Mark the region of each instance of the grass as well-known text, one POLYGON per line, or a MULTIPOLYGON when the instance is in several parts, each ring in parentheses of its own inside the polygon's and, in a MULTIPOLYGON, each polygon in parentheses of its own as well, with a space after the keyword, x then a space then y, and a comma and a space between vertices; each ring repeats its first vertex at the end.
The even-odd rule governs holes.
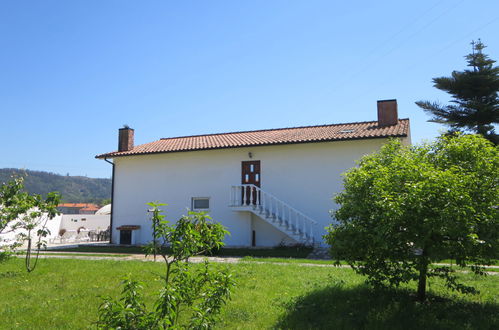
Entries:
MULTIPOLYGON (((242 258, 242 261, 249 262, 265 263, 284 264, 300 264, 323 265, 333 265, 334 261, 330 260, 320 260, 300 258, 280 258, 264 257, 266 258, 258 257, 254 257, 248 256, 242 258)), ((457 271, 461 271, 468 272, 472 271, 468 268, 462 268, 455 265, 455 262, 453 268, 457 271)), ((499 268, 494 268, 485 266, 485 271, 490 272, 499 272, 499 268)), ((452 264, 450 260, 440 261, 440 263, 445 263, 452 264)), ((347 261, 340 261, 340 265, 348 265, 347 261)), ((438 267, 436 264, 432 267, 438 267)), ((496 265, 495 261, 492 265, 496 265)))
MULTIPOLYGON (((395 328, 420 329, 499 329, 499 282, 497 276, 477 277, 471 274, 458 274, 461 280, 482 290, 480 295, 468 296, 448 291, 439 280, 430 280, 430 300, 423 304, 416 302, 413 297, 414 285, 404 286, 397 290, 375 291, 365 286, 362 278, 347 268, 306 267, 291 263, 281 265, 249 262, 215 266, 231 268, 237 282, 232 299, 223 310, 217 328, 238 329, 359 329, 391 329, 395 328)), ((159 263, 134 261, 102 260, 43 259, 36 270, 29 274, 23 271, 23 260, 13 258, 0 265, 0 329, 79 329, 92 328, 96 318, 101 296, 119 296, 119 279, 128 274, 145 282, 143 291, 150 302, 162 283, 159 278, 164 266, 159 263)))
POLYGON ((345 288, 345 284, 339 283, 293 300, 289 305, 288 311, 278 321, 276 328, 311 329, 326 329, 330 328, 347 329, 497 329, 499 308, 497 304, 489 303, 483 304, 444 295, 432 294, 426 303, 421 304, 414 301, 411 290, 393 290, 375 291, 362 285, 355 287, 345 288))
MULTIPOLYGON (((217 251, 213 251, 211 255, 216 256, 224 256, 228 257, 235 256, 246 257, 244 256, 253 257, 263 257, 286 258, 306 258, 311 253, 313 249, 309 247, 298 246, 296 247, 291 247, 259 248, 223 248, 217 251)), ((82 246, 53 250, 54 251, 81 252, 96 253, 114 253, 137 254, 144 254, 143 248, 139 246, 104 246, 80 245, 82 246)))
POLYGON ((68 252, 72 252, 95 253, 114 253, 135 254, 144 254, 143 248, 139 246, 115 246, 111 245, 107 246, 80 245, 79 245, 78 247, 72 247, 52 249, 48 248, 47 251, 68 252))
MULTIPOLYGON (((451 259, 445 259, 441 260, 437 262, 439 263, 456 264, 456 261, 451 259)), ((494 259, 496 260, 491 260, 491 264, 489 265, 498 266, 499 266, 499 259, 494 259)))
MULTIPOLYGON (((97 257, 111 257, 122 258, 132 256, 132 254, 116 254, 94 253, 82 253, 74 252, 76 253, 68 252, 57 252, 48 251, 46 252, 40 252, 40 256, 66 256, 97 257)), ((25 255, 25 252, 19 252, 21 253, 16 253, 19 255, 25 255)))
MULTIPOLYGON (((267 263, 272 263, 295 264, 310 264, 327 265, 331 265, 334 263, 330 260, 321 260, 301 258, 285 258, 263 257, 257 257, 247 256, 242 258, 242 261, 248 262, 267 263)), ((339 262, 343 265, 347 265, 347 262, 339 262)))

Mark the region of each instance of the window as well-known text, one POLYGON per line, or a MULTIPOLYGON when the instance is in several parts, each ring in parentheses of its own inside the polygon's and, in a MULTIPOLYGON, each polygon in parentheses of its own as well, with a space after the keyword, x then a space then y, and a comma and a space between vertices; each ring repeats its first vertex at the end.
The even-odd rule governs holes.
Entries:
POLYGON ((209 209, 210 205, 209 204, 209 198, 205 197, 193 197, 192 200, 192 209, 195 210, 205 210, 209 209))

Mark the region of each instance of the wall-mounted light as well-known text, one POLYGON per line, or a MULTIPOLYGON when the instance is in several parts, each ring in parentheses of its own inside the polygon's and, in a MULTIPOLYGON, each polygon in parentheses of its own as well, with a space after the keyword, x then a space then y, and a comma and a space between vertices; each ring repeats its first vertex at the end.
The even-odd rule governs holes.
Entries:
POLYGON ((253 156, 252 152, 248 152, 248 157, 251 159, 253 156))

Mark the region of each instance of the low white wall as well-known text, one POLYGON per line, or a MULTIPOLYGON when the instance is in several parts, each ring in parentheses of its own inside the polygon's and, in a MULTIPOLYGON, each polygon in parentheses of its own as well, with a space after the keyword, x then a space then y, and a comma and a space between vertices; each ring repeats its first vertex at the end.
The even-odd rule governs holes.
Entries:
POLYGON ((66 214, 62 216, 59 230, 60 229, 71 230, 76 230, 81 227, 85 227, 85 229, 90 230, 100 230, 105 231, 110 225, 110 215, 104 215, 72 214, 66 214))
MULTIPOLYGON (((62 219, 62 215, 58 215, 51 219, 46 222, 46 227, 49 231, 49 235, 43 239, 47 241, 58 236, 60 226, 62 219)), ((10 227, 5 230, 3 234, 0 234, 0 246, 9 244, 13 243, 17 235, 21 233, 28 233, 21 229, 17 229, 14 231, 10 231, 10 227)), ((32 238, 36 238, 36 232, 43 227, 43 223, 46 221, 42 221, 32 232, 32 238)))

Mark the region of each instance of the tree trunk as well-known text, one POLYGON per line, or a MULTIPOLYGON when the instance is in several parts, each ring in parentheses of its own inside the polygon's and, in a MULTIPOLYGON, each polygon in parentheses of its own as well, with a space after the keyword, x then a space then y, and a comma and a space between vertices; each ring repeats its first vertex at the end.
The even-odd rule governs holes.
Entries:
POLYGON ((419 276, 417 293, 417 297, 418 301, 422 302, 426 300, 426 286, 427 278, 428 266, 429 262, 427 258, 427 253, 426 249, 423 249, 419 265, 419 276))
POLYGON ((422 302, 426 300, 426 283, 427 269, 427 265, 423 266, 425 267, 420 268, 419 273, 419 277, 417 295, 417 299, 422 302))

